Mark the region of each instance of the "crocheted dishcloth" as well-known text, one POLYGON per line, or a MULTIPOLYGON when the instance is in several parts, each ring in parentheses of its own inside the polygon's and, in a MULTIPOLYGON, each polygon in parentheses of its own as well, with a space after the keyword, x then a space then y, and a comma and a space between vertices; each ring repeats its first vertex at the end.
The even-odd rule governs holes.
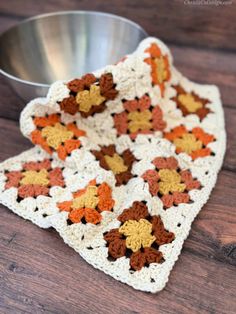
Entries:
POLYGON ((157 38, 148 38, 141 42, 136 51, 116 64, 67 82, 59 81, 53 84, 49 90, 47 97, 34 99, 26 106, 21 115, 20 122, 22 134, 29 139, 37 146, 0 164, 0 202, 22 217, 30 220, 42 228, 54 227, 66 243, 73 248, 89 263, 120 281, 128 284, 136 289, 152 292, 160 291, 165 286, 170 272, 181 251, 184 241, 188 235, 193 221, 208 198, 216 182, 218 172, 222 164, 226 143, 223 112, 218 87, 211 85, 202 85, 191 82, 174 67, 172 57, 168 48, 157 38))

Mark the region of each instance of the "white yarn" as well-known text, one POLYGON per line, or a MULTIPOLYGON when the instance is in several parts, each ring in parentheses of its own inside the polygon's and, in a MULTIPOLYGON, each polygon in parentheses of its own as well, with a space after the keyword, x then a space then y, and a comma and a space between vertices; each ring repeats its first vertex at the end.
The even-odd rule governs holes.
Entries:
POLYGON ((108 66, 94 73, 98 77, 104 73, 112 73, 114 82, 119 93, 115 99, 107 102, 107 110, 84 119, 79 113, 73 116, 60 111, 59 102, 70 94, 65 82, 59 81, 52 85, 46 98, 32 100, 21 113, 20 123, 22 134, 29 138, 36 127, 33 122, 33 117, 60 112, 62 123, 75 122, 78 128, 85 130, 87 135, 80 138, 82 144, 82 148, 75 150, 62 162, 55 151, 51 157, 40 148, 36 147, 27 151, 0 164, 0 202, 22 217, 30 220, 41 227, 46 228, 52 226, 57 230, 65 242, 74 249, 89 263, 120 281, 126 283, 139 290, 153 292, 159 291, 165 286, 170 272, 181 251, 184 241, 188 235, 194 219, 208 199, 211 192, 216 182, 217 174, 222 164, 226 143, 223 111, 218 88, 212 85, 202 85, 191 82, 180 73, 172 64, 172 57, 168 48, 159 39, 149 38, 142 41, 136 51, 122 62, 115 65, 108 66), (175 233, 175 239, 172 243, 160 246, 159 250, 163 253, 165 262, 161 264, 153 263, 139 271, 130 270, 129 259, 125 257, 118 258, 115 262, 108 260, 108 249, 102 235, 111 229, 119 227, 120 223, 116 218, 125 208, 130 207, 136 200, 146 201, 150 215, 160 215, 167 230, 175 233), (149 93, 152 106, 160 106, 167 124, 165 131, 169 131, 175 127, 182 124, 189 130, 199 125, 206 132, 214 135, 215 141, 207 145, 215 155, 193 160, 186 153, 176 154, 174 145, 163 137, 163 133, 159 131, 149 135, 138 135, 135 141, 130 140, 129 135, 122 135, 118 138, 112 115, 124 111, 122 99, 131 100, 149 93), (148 184, 140 177, 146 170, 155 168, 151 161, 157 156, 162 157, 174 156, 177 160, 181 169, 189 169, 194 177, 200 181, 202 188, 189 191, 192 203, 179 205, 165 210, 161 201, 158 196, 151 197, 148 184), (5 189, 6 178, 5 171, 21 170, 23 163, 30 161, 41 161, 46 158, 52 158, 52 168, 59 167, 64 168, 63 175, 66 184, 64 188, 54 186, 50 190, 50 196, 39 196, 35 198, 27 198, 18 203, 16 188, 5 189), (68 212, 60 212, 56 203, 73 199, 72 193, 85 187, 95 177, 98 184, 105 182, 112 188, 112 196, 115 201, 113 212, 102 212, 103 219, 99 225, 85 224, 80 223, 67 225, 68 212), (134 177, 125 185, 117 187, 113 173, 100 167, 99 163, 91 153, 92 149, 98 150, 100 145, 115 144, 118 154, 129 148, 137 160, 134 164, 132 170, 134 177), (150 67, 144 60, 149 55, 145 51, 152 43, 156 43, 163 54, 168 56, 170 62, 171 78, 165 85, 165 94, 162 99, 160 90, 157 86, 153 87, 151 82, 150 67), (176 90, 172 86, 178 83, 188 92, 193 92, 201 97, 209 100, 207 107, 212 110, 201 122, 195 114, 184 116, 172 99, 176 94, 176 90))

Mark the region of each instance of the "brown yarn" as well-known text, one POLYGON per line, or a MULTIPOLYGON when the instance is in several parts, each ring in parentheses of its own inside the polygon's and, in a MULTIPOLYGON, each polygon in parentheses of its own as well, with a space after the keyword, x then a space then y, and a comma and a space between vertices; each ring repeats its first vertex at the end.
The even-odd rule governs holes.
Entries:
POLYGON ((110 242, 108 247, 108 251, 110 256, 116 259, 125 255, 126 249, 126 247, 125 240, 115 240, 111 242, 110 242))
POLYGON ((106 108, 106 100, 114 100, 118 93, 119 92, 115 89, 115 85, 113 81, 113 77, 111 73, 102 74, 98 80, 92 73, 88 73, 81 77, 81 79, 73 79, 72 81, 68 82, 67 86, 70 91, 70 96, 63 99, 59 104, 61 110, 72 115, 77 114, 75 113, 80 112, 81 116, 85 118, 94 114, 103 112, 106 108), (76 100, 76 96, 80 95, 79 93, 87 90, 89 91, 91 86, 95 86, 100 88, 101 96, 105 97, 105 101, 98 105, 92 105, 89 111, 80 110, 80 106, 76 100))
POLYGON ((67 84, 67 86, 71 92, 76 93, 83 90, 84 88, 84 83, 82 79, 75 79, 71 81, 67 84))
POLYGON ((96 77, 91 73, 87 73, 89 74, 85 74, 82 78, 83 83, 84 81, 84 86, 85 88, 89 88, 91 85, 97 81, 96 77))
POLYGON ((181 85, 176 85, 172 87, 174 87, 177 93, 177 95, 171 99, 176 102, 177 107, 182 111, 183 116, 186 116, 193 113, 194 112, 191 112, 183 105, 179 99, 180 94, 181 95, 185 95, 189 94, 193 97, 196 102, 200 102, 202 105, 202 107, 196 110, 194 113, 194 114, 198 115, 198 116, 201 122, 211 111, 211 110, 205 106, 210 102, 208 101, 210 100, 199 97, 197 94, 193 93, 195 92, 187 93, 181 85))
POLYGON ((72 115, 76 114, 79 110, 79 106, 76 102, 75 97, 72 95, 71 95, 68 97, 63 99, 60 103, 60 109, 63 111, 72 115))
POLYGON ((74 79, 67 84, 68 89, 72 92, 76 93, 90 87, 91 84, 95 83, 97 79, 96 78, 93 74, 89 73, 81 77, 81 79, 74 79))
POLYGON ((131 268, 137 271, 142 269, 142 266, 143 268, 146 262, 146 257, 144 253, 140 251, 138 251, 133 253, 132 254, 130 258, 130 264, 131 268))
POLYGON ((116 148, 114 144, 107 146, 102 146, 99 151, 93 150, 91 152, 96 158, 99 162, 100 166, 106 170, 111 170, 108 163, 106 159, 107 159, 106 156, 113 157, 118 155, 121 159, 123 163, 127 170, 125 170, 119 173, 114 173, 116 180, 116 186, 119 186, 123 184, 127 184, 130 179, 134 177, 131 171, 132 169, 133 163, 137 160, 129 149, 125 150, 120 156, 116 151, 116 148))
POLYGON ((145 203, 143 202, 135 201, 130 208, 124 210, 122 214, 117 218, 121 223, 120 228, 112 229, 103 236, 108 245, 108 258, 111 257, 115 259, 125 256, 130 259, 130 268, 136 271, 143 269, 141 268, 152 263, 159 263, 163 261, 163 254, 157 249, 161 245, 171 243, 175 238, 175 234, 166 230, 160 216, 151 216, 145 203), (133 228, 140 228, 140 224, 151 224, 152 226, 151 235, 149 228, 142 229, 143 234, 142 234, 140 239, 140 230, 135 231, 133 228), (137 251, 133 251, 132 244, 136 245, 137 242, 131 243, 139 238, 142 242, 138 244, 137 251), (127 231, 128 225, 132 227, 132 234, 124 232, 124 226, 127 231), (142 241, 146 236, 154 239, 151 241, 142 241), (131 240, 130 236, 133 237, 131 240))
POLYGON ((119 92, 115 89, 115 85, 113 81, 113 77, 111 73, 106 73, 108 74, 103 74, 99 80, 99 83, 101 91, 102 96, 106 97, 107 100, 114 100, 118 93, 119 92))
POLYGON ((105 241, 110 242, 111 242, 117 239, 121 239, 122 237, 123 236, 119 233, 118 229, 111 229, 109 232, 104 235, 104 237, 105 241))
POLYGON ((124 223, 125 221, 132 220, 137 220, 144 218, 144 219, 148 217, 149 213, 148 212, 147 206, 142 202, 136 201, 134 203, 133 201, 132 207, 128 208, 129 209, 124 209, 123 213, 119 215, 117 219, 121 222, 124 223))

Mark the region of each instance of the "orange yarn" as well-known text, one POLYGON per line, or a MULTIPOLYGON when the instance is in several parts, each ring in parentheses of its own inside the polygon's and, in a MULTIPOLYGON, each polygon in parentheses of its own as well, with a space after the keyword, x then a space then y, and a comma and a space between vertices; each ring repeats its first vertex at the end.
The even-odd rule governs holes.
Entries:
POLYGON ((64 187, 65 185, 62 170, 60 167, 52 168, 51 162, 49 159, 45 159, 41 161, 34 161, 26 162, 22 165, 22 169, 19 171, 10 171, 5 173, 6 179, 5 190, 13 187, 17 188, 17 192, 19 197, 23 199, 29 197, 36 197, 42 195, 49 196, 49 192, 51 187, 56 186, 64 187))
POLYGON ((73 197, 75 198, 79 197, 85 193, 86 192, 86 188, 82 189, 78 191, 73 193, 73 197))
MULTIPOLYGON (((86 136, 86 132, 78 128, 75 123, 70 123, 65 126, 61 122, 60 115, 56 114, 52 114, 44 117, 35 117, 33 121, 37 129, 31 132, 31 139, 33 143, 39 145, 47 152, 51 155, 55 150, 57 153, 59 158, 64 161, 69 154, 73 151, 81 146, 81 142, 78 138, 81 136, 86 136), (62 138, 60 142, 58 147, 52 147, 45 137, 41 135, 47 127, 57 126, 59 124, 62 129, 63 127, 63 131, 70 133, 70 138, 62 138)), ((57 135, 57 129, 51 131, 51 136, 57 135)))
POLYGON ((69 214, 68 218, 74 223, 78 223, 82 221, 81 220, 84 216, 85 212, 84 214, 84 209, 76 209, 72 210, 69 214))
POLYGON ((69 212, 71 211, 72 201, 63 201, 65 202, 58 203, 57 206, 58 207, 60 211, 65 211, 69 212))
POLYGON ((154 43, 152 43, 149 48, 148 48, 144 51, 147 52, 154 58, 162 56, 161 55, 161 51, 159 47, 154 43))
POLYGON ((67 153, 69 154, 74 150, 79 148, 81 144, 81 142, 79 140, 71 139, 70 140, 66 140, 65 143, 65 148, 67 153))
POLYGON ((203 148, 199 150, 197 150, 195 151, 190 154, 190 155, 192 158, 194 160, 200 157, 203 157, 210 156, 211 152, 212 151, 208 148, 203 148))
POLYGON ((150 169, 145 172, 141 177, 149 184, 149 191, 153 197, 161 193, 160 197, 165 209, 175 205, 182 203, 187 203, 190 201, 190 197, 187 193, 193 189, 199 189, 201 185, 199 181, 193 178, 190 170, 181 171, 179 167, 178 161, 173 157, 163 158, 165 157, 156 157, 152 162, 156 167, 156 169, 150 169))
POLYGON ((115 127, 117 131, 118 136, 125 134, 129 134, 131 139, 135 139, 138 134, 147 134, 152 133, 156 131, 163 131, 166 126, 166 122, 163 119, 163 113, 158 105, 152 106, 151 100, 149 96, 145 94, 141 98, 130 100, 123 100, 123 107, 125 111, 115 114, 113 118, 115 127))
POLYGON ((45 139, 42 137, 41 132, 40 130, 34 130, 33 132, 32 130, 31 137, 32 143, 36 145, 40 145, 44 150, 50 154, 52 154, 53 151, 52 150, 48 145, 45 139))
MULTIPOLYGON (((205 132, 202 128, 198 127, 193 128, 192 131, 188 131, 185 126, 177 126, 170 132, 164 133, 164 137, 172 142, 176 145, 176 139, 181 139, 177 141, 184 141, 184 135, 187 134, 191 134, 196 138, 194 139, 193 137, 192 141, 200 141, 200 145, 202 142, 202 146, 207 146, 207 145, 215 140, 214 136, 205 132)), ((207 157, 205 156, 210 156, 212 152, 210 148, 206 147, 199 148, 194 150, 194 145, 193 147, 192 145, 192 149, 193 151, 188 155, 194 160, 198 158, 207 157)), ((177 154, 184 152, 186 153, 188 152, 184 151, 183 147, 179 147, 177 145, 175 150, 177 154)), ((193 145, 197 142, 192 144, 193 145)))
POLYGON ((97 224, 102 221, 102 215, 100 213, 93 209, 87 208, 84 209, 85 213, 85 219, 88 223, 97 224))
POLYGON ((101 221, 102 217, 100 213, 99 214, 96 210, 89 208, 82 208, 78 209, 73 209, 69 214, 68 218, 74 223, 80 223, 83 218, 84 217, 87 223, 97 224, 101 221))
POLYGON ((177 138, 180 137, 187 132, 187 130, 185 126, 181 125, 176 127, 171 131, 172 132, 166 133, 165 132, 164 137, 169 140, 172 141, 177 138))
POLYGON ((149 48, 144 51, 150 53, 150 57, 145 59, 144 61, 151 66, 151 72, 152 82, 154 85, 158 85, 160 87, 162 98, 164 95, 165 87, 164 83, 169 80, 171 76, 169 67, 169 63, 168 56, 166 55, 162 55, 160 48, 155 44, 153 42, 149 48), (164 76, 163 81, 160 81, 158 77, 158 70, 161 71, 158 68, 156 62, 159 61, 164 63, 165 78, 164 76))
POLYGON ((96 181, 96 179, 92 179, 89 183, 90 187, 92 185, 93 186, 97 184, 96 181))
POLYGON ((86 132, 77 128, 78 127, 74 124, 76 123, 69 123, 68 125, 67 123, 67 128, 68 130, 73 132, 76 137, 85 136, 86 134, 86 132))
MULTIPOLYGON (((152 59, 145 59, 146 63, 150 64, 151 68, 151 72, 152 80, 155 85, 159 85, 161 89, 162 94, 163 96, 164 88, 164 84, 159 82, 157 74, 157 69, 155 61, 152 59)), ((167 70, 169 66, 169 64, 167 56, 163 56, 164 65, 167 70)), ((166 80, 167 82, 170 78, 170 71, 168 70, 165 71, 167 71, 167 75, 166 80)))
POLYGON ((57 203, 57 207, 58 207, 60 211, 64 211, 69 212, 68 219, 73 223, 80 223, 83 218, 87 223, 97 224, 102 220, 102 216, 100 213, 104 211, 110 211, 113 209, 115 202, 112 198, 112 191, 109 185, 104 182, 96 187, 96 180, 94 179, 89 182, 89 183, 85 188, 73 193, 73 200, 57 203), (87 193, 91 192, 88 188, 95 185, 95 191, 92 191, 92 195, 88 195, 87 193), (86 193, 86 200, 81 200, 80 198, 86 193), (76 206, 82 207, 78 209, 76 206))
POLYGON ((60 116, 57 114, 53 114, 49 115, 45 117, 35 117, 33 121, 35 125, 35 126, 42 127, 50 126, 55 124, 59 122, 60 120, 60 116))
POLYGON ((65 160, 67 156, 67 152, 65 146, 60 145, 57 150, 56 149, 59 158, 64 161, 65 160))
POLYGON ((108 183, 103 183, 98 187, 98 191, 97 192, 99 197, 98 208, 101 211, 110 211, 113 207, 115 202, 112 198, 112 192, 111 188, 106 184, 108 183))
POLYGON ((197 139, 201 140, 201 142, 205 145, 209 144, 209 143, 214 141, 214 136, 206 133, 199 127, 196 127, 192 129, 192 133, 194 134, 197 139))

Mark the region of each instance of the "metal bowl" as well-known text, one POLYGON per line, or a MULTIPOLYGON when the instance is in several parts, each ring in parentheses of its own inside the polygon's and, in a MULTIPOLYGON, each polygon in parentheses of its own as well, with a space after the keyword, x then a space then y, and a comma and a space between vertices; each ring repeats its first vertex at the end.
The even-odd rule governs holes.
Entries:
POLYGON ((46 95, 49 85, 53 82, 61 79, 65 80, 80 76, 86 73, 100 68, 108 64, 112 64, 118 61, 125 55, 134 51, 140 41, 147 37, 147 33, 137 24, 125 18, 111 14, 99 12, 85 11, 67 11, 40 15, 27 19, 3 33, 0 37, 0 71, 7 79, 9 83, 23 100, 27 101, 35 97, 46 95))

